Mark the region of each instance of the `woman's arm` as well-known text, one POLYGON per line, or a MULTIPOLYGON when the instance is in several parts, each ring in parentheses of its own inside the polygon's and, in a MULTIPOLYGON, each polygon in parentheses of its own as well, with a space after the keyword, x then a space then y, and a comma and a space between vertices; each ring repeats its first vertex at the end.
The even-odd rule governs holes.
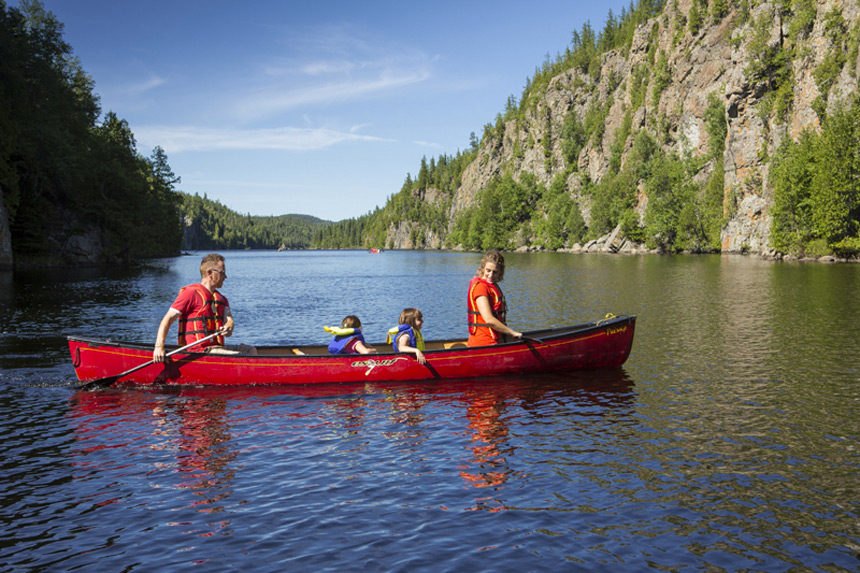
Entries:
POLYGON ((518 338, 522 338, 522 333, 515 331, 504 324, 493 315, 488 297, 484 296, 479 296, 476 301, 478 309, 485 323, 498 332, 518 338))

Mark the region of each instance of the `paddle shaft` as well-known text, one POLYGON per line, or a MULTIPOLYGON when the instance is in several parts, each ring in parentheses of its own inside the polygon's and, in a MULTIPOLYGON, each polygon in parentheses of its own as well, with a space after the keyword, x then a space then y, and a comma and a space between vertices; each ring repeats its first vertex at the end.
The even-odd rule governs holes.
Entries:
MULTIPOLYGON (((77 387, 83 390, 89 390, 96 387, 105 387, 109 386, 121 378, 155 363, 155 360, 151 360, 124 372, 116 375, 93 380, 77 387)), ((220 332, 216 332, 177 349, 165 354, 165 358, 184 351, 205 341, 220 335, 220 332)))

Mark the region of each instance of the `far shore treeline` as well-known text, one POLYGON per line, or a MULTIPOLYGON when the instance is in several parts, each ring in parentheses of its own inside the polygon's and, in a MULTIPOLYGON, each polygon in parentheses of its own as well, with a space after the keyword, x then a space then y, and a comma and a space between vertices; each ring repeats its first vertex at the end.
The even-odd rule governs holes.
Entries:
POLYGON ((720 252, 729 224, 739 211, 742 191, 727 184, 725 173, 729 127, 725 97, 710 91, 700 112, 705 144, 694 153, 678 153, 674 138, 683 130, 655 111, 673 79, 666 54, 656 40, 661 29, 674 30, 671 47, 703 37, 705 27, 725 23, 734 45, 745 50, 749 65, 743 69, 764 125, 782 129, 795 101, 795 70, 808 61, 814 28, 835 47, 812 72, 820 94, 812 106, 817 119, 795 137, 783 137, 769 151, 763 143, 757 160, 768 169, 768 178, 750 176, 744 184, 768 200, 770 250, 798 255, 856 257, 860 250, 860 102, 856 90, 860 45, 860 21, 845 19, 837 6, 823 13, 814 0, 779 0, 766 10, 756 1, 693 0, 688 14, 679 13, 677 1, 639 0, 617 18, 610 12, 604 29, 596 34, 588 22, 572 33, 571 47, 536 69, 519 99, 511 95, 505 108, 464 151, 416 160, 418 175, 406 174, 403 186, 366 214, 336 223, 305 215, 257 216, 238 213, 214 200, 182 192, 162 147, 140 152, 129 124, 114 111, 103 111, 93 82, 63 38, 63 25, 37 0, 21 0, 19 9, 0 2, 0 266, 61 265, 88 263, 130 264, 145 258, 178 255, 183 249, 428 248, 569 248, 619 229, 627 239, 661 252, 720 252), (553 81, 562 76, 570 80, 570 93, 590 103, 582 113, 545 114, 532 131, 545 134, 541 140, 518 136, 545 104, 553 81), (604 54, 629 58, 636 33, 646 51, 628 79, 601 68, 604 54), (848 74, 856 86, 836 105, 826 99, 831 84, 848 74), (770 41, 774 13, 779 13, 786 35, 778 45, 770 41), (579 168, 586 157, 606 157, 601 173, 579 168), (481 173, 481 167, 505 154, 510 153, 491 177, 481 173), (625 94, 621 114, 612 115, 614 93, 625 94), (532 172, 515 167, 530 159, 532 172), (609 85, 608 95, 597 88, 609 85))

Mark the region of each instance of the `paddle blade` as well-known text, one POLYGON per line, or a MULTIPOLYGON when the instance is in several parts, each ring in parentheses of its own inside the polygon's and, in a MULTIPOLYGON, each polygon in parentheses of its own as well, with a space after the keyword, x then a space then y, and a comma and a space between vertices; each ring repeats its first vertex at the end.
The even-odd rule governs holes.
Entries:
POLYGON ((115 383, 122 375, 116 375, 118 376, 113 376, 92 380, 78 386, 77 385, 77 389, 85 391, 93 390, 99 388, 104 388, 109 386, 115 383))

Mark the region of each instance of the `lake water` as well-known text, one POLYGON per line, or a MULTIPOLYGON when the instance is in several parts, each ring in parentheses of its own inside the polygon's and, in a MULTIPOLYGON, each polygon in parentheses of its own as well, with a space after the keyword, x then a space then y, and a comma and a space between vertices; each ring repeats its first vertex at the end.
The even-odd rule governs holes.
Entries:
MULTIPOLYGON (((542 253, 508 255, 504 287, 513 328, 525 330, 590 321, 610 313, 638 315, 632 354, 619 370, 445 383, 215 389, 179 388, 77 392, 65 335, 152 341, 159 321, 180 287, 198 278, 200 254, 156 262, 130 271, 79 269, 0 274, 0 571, 287 571, 631 571, 652 570, 860 571, 860 363, 856 342, 860 333, 860 266, 777 262, 739 256, 627 256, 542 253)), ((342 251, 338 252, 228 252, 225 288, 238 324, 231 342, 263 344, 326 342, 322 325, 337 325, 346 314, 358 314, 370 339, 378 342, 405 306, 423 310, 426 339, 464 334, 466 286, 481 256, 467 253, 342 251)))

